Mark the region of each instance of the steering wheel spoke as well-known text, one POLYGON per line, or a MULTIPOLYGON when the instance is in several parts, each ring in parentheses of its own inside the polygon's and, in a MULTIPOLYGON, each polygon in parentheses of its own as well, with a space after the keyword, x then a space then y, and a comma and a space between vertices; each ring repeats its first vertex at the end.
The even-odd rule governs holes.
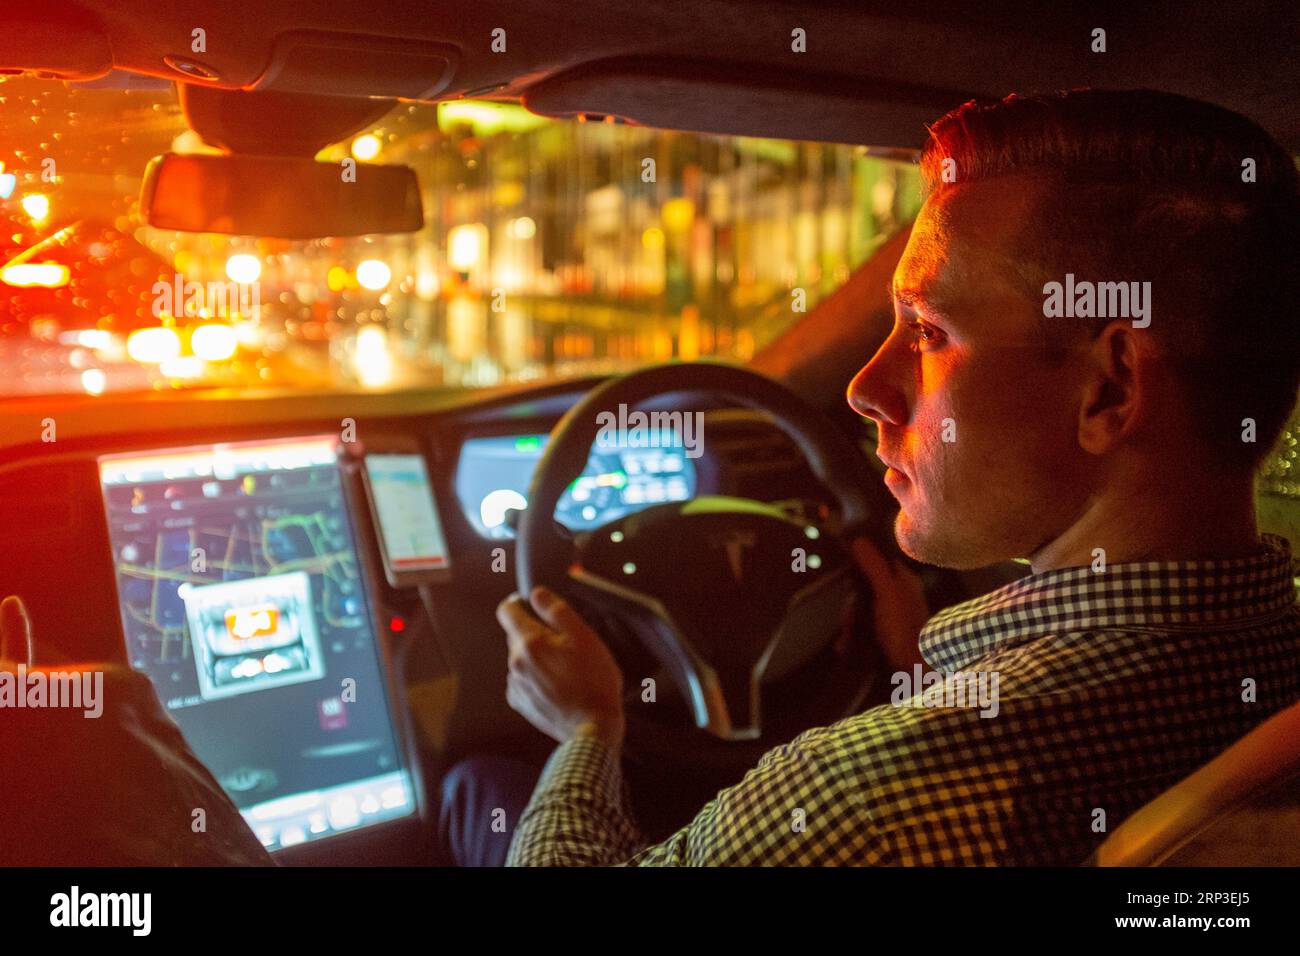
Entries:
POLYGON ((729 666, 720 671, 701 655, 694 641, 683 629, 660 599, 635 588, 576 567, 569 571, 570 583, 581 590, 586 600, 607 609, 614 607, 684 695, 696 726, 722 739, 753 739, 760 735, 758 675, 752 666, 729 666))

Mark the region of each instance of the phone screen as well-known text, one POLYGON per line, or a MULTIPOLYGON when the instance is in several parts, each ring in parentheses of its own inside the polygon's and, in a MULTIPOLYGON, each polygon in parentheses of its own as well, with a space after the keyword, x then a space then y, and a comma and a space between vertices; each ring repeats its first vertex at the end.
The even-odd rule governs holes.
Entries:
POLYGON ((369 488, 376 517, 383 556, 389 576, 450 569, 450 559, 424 457, 414 453, 368 454, 365 459, 369 488))

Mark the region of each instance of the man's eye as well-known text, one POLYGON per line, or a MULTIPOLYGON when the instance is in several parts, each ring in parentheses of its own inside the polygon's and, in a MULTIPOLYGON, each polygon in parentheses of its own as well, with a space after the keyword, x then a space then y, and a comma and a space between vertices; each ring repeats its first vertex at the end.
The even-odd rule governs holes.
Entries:
POLYGON ((914 344, 920 345, 933 346, 942 341, 942 334, 936 329, 921 321, 914 321, 909 323, 909 328, 913 334, 914 344))

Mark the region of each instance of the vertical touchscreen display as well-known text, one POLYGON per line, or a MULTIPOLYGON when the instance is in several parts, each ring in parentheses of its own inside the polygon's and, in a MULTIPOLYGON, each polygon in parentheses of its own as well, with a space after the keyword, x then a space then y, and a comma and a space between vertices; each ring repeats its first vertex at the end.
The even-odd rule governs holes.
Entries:
POLYGON ((131 665, 147 674, 189 743, 231 797, 263 844, 274 850, 403 817, 416 811, 415 794, 395 729, 380 650, 333 436, 160 451, 101 458, 100 467, 124 633, 131 665))

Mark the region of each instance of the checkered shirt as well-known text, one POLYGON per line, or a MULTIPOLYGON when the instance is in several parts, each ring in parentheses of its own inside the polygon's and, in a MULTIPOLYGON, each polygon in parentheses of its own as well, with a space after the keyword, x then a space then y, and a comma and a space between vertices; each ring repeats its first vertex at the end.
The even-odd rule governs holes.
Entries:
POLYGON ((1129 563, 1095 572, 1086 566, 1034 574, 934 615, 922 631, 919 648, 929 669, 917 694, 896 674, 894 700, 824 728, 812 729, 767 753, 740 783, 721 792, 688 824, 661 844, 647 847, 631 817, 617 754, 595 738, 577 737, 556 748, 512 837, 510 865, 1073 865, 1083 862, 1126 816, 1198 768, 1268 717, 1300 698, 1300 615, 1289 543, 1266 534, 1258 555, 1230 560, 1129 563), (971 676, 997 684, 996 707, 944 706, 939 694, 971 676))

